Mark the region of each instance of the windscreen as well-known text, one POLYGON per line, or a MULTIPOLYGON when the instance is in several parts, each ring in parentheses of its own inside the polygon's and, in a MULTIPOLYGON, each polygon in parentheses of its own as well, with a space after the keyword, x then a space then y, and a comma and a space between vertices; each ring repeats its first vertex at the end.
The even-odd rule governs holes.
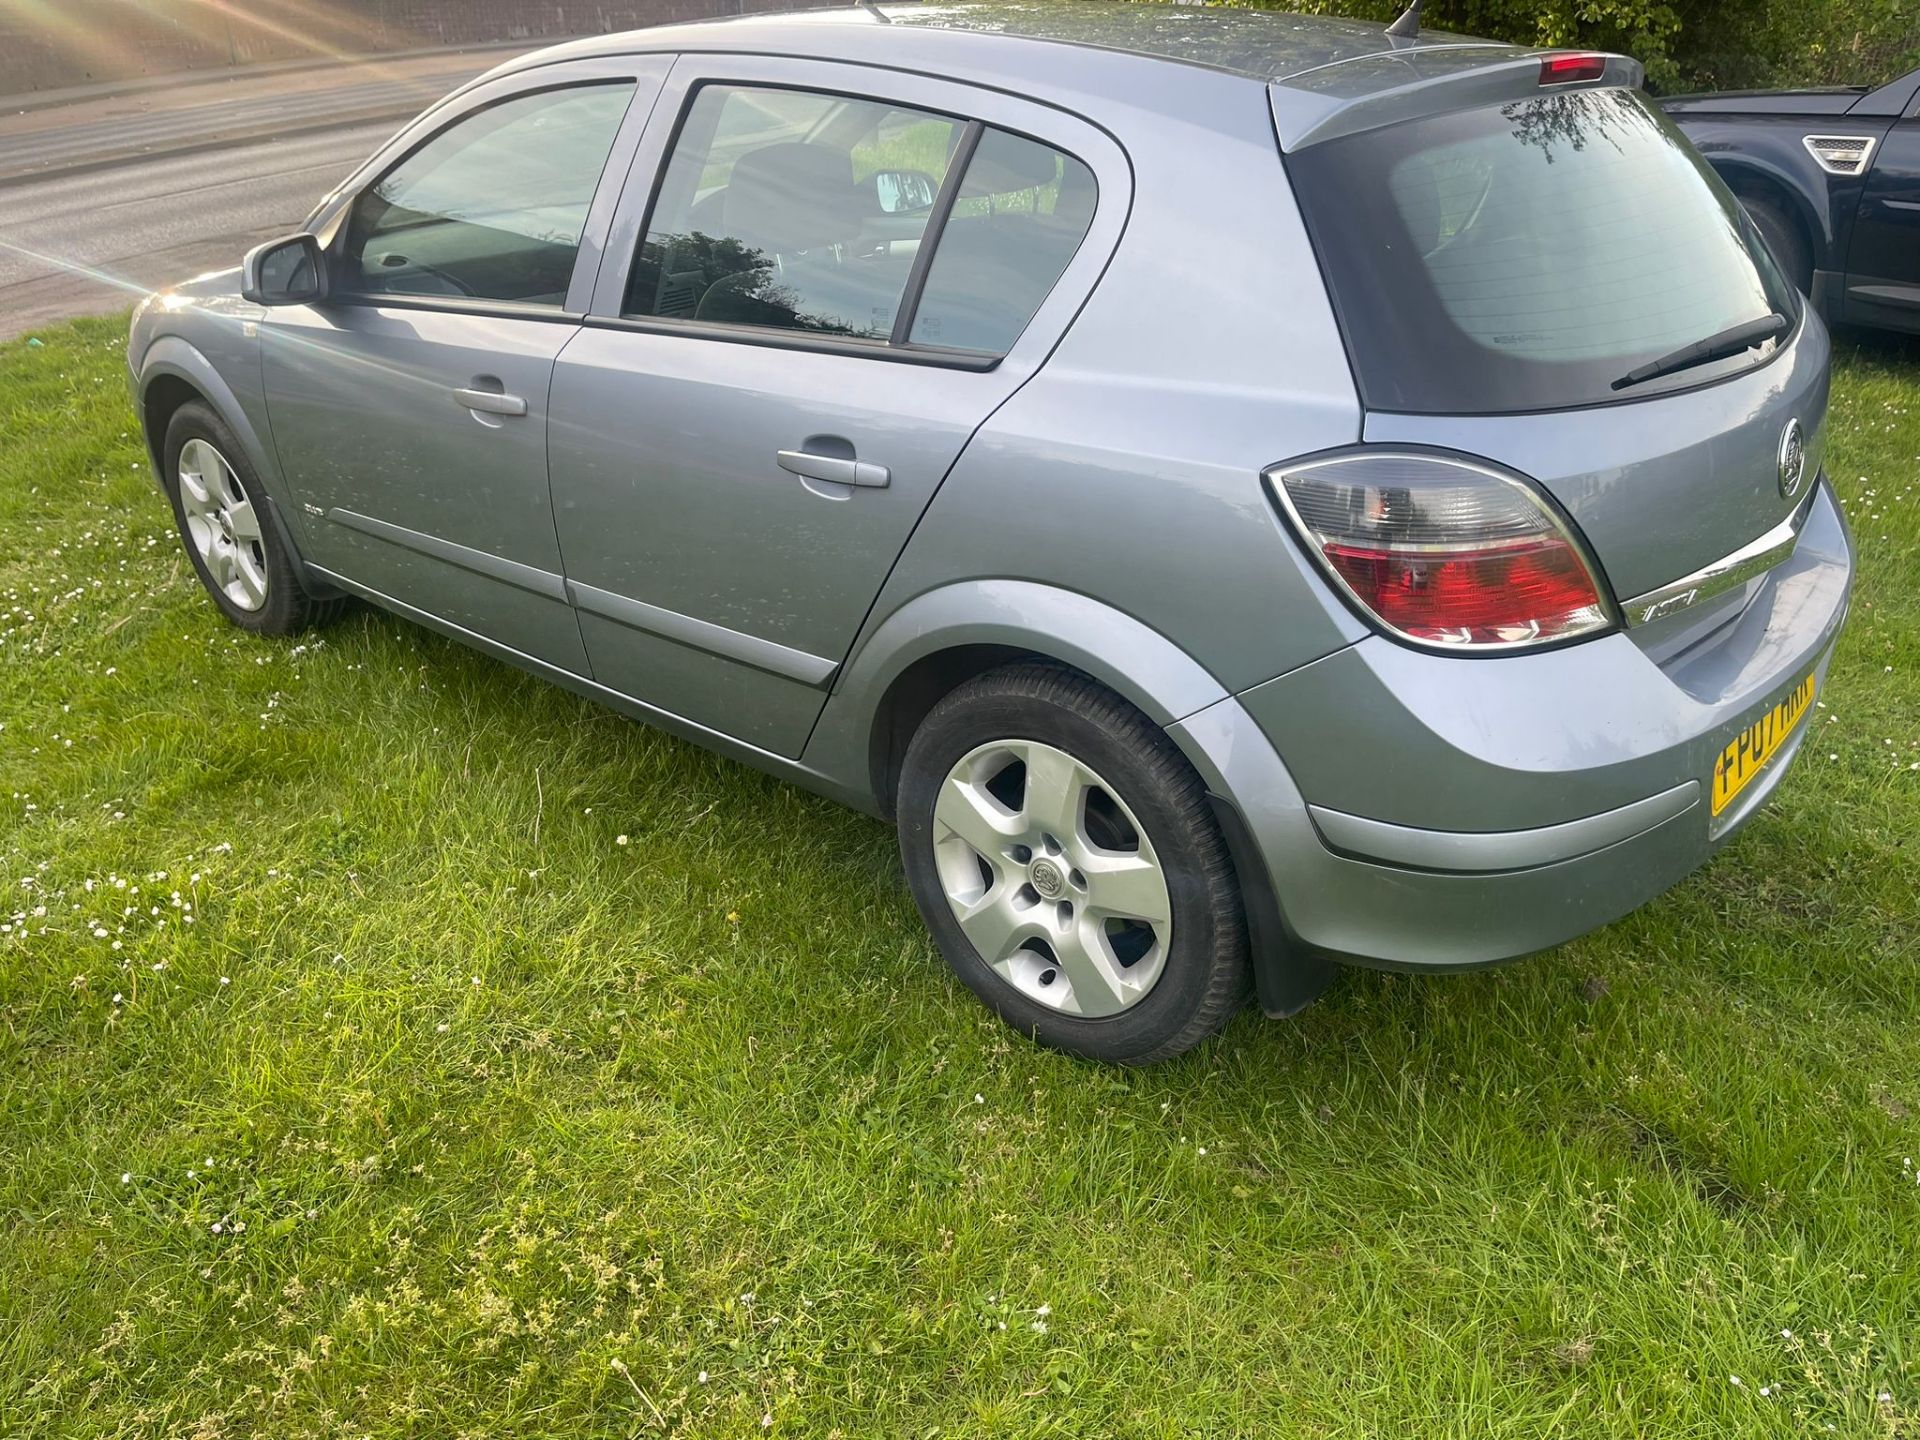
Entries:
POLYGON ((1449 413, 1496 413, 1582 406, 1700 384, 1761 363, 1777 342, 1619 390, 1614 384, 1634 368, 1772 312, 1797 320, 1797 302, 1729 192, 1671 123, 1634 90, 1596 89, 1543 94, 1497 106, 1423 118, 1315 145, 1288 157, 1288 165, 1334 299, 1366 403, 1374 409, 1449 413))

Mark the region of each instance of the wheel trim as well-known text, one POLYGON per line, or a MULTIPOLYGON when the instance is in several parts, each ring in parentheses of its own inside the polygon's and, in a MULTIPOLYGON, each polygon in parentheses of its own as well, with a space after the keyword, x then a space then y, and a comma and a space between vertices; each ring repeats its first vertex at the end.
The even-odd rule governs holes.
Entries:
POLYGON ((1172 938, 1172 910, 1166 878, 1150 838, 1122 797, 1096 772, 1061 749, 1033 740, 1005 739, 979 746, 954 765, 937 793, 932 826, 936 868, 944 895, 967 940, 1000 978, 1029 999, 1066 1014, 1095 1018, 1119 1014, 1144 1000, 1162 974, 1172 938), (1090 833, 1089 800, 1099 795, 1131 830, 1134 848, 1113 850, 1090 833), (1013 765, 1024 766, 1025 780, 1015 805, 996 792, 1013 765), (1115 946, 1115 924, 1128 941, 1126 960, 1115 946))
POLYGON ((260 520, 229 462, 210 442, 195 437, 182 447, 177 464, 178 487, 187 536, 216 589, 235 607, 250 612, 259 610, 267 600, 268 575, 260 520))

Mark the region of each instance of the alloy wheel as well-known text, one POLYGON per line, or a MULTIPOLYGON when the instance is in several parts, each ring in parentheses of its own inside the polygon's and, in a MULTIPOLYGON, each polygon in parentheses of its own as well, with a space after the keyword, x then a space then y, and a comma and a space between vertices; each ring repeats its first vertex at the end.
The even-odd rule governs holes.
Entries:
POLYGON ((195 437, 180 449, 177 465, 180 500, 188 536, 215 586, 228 601, 243 611, 256 612, 266 603, 269 576, 259 518, 230 464, 210 442, 195 437))
POLYGON ((1125 802, 1097 773, 1065 751, 1037 741, 1007 738, 977 747, 955 764, 940 787, 934 810, 933 841, 941 888, 964 934, 995 973, 1027 997, 1067 1014, 1096 1018, 1126 1011, 1146 997, 1163 971, 1172 938, 1172 907, 1166 877, 1147 834, 1125 802))

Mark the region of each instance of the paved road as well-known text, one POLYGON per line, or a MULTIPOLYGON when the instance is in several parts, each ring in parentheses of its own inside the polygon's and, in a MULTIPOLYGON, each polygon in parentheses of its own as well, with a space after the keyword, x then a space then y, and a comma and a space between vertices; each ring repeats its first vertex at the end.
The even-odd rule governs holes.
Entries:
POLYGON ((234 264, 251 244, 295 228, 314 203, 408 117, 454 86, 513 52, 492 50, 280 74, 220 76, 127 95, 89 96, 70 104, 0 113, 0 340, 75 314, 109 312, 129 306, 146 290, 204 271, 234 264))

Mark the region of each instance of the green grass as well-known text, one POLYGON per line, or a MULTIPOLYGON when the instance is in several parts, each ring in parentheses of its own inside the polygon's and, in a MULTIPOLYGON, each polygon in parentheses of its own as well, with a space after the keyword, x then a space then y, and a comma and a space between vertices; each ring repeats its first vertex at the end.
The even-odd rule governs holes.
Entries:
POLYGON ((1451 979, 1355 973, 1292 1023, 1245 1016, 1202 1052, 1145 1073, 1070 1062, 1006 1033, 944 972, 908 902, 886 828, 610 714, 369 609, 297 644, 230 631, 196 589, 153 488, 123 393, 120 322, 101 320, 0 350, 0 1436, 1232 1436, 1917 1435, 1920 1425, 1920 346, 1841 344, 1829 462, 1864 556, 1855 615, 1797 771, 1765 813, 1711 867, 1633 917, 1544 958, 1451 979))

